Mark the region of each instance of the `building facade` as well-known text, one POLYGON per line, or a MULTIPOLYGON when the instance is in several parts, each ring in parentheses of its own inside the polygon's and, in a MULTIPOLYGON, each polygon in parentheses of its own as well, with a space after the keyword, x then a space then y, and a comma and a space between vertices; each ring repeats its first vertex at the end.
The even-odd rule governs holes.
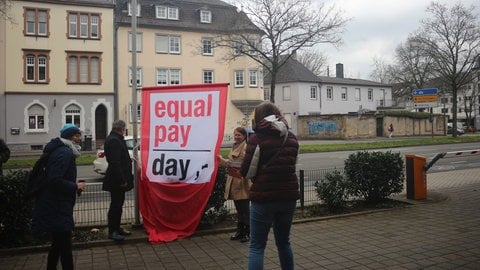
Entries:
MULTIPOLYGON (((300 116, 319 115, 333 115, 354 113, 355 114, 362 114, 387 108, 392 106, 392 89, 390 85, 375 82, 366 80, 347 78, 343 78, 343 64, 337 64, 337 77, 317 76, 296 60, 294 56, 281 68, 277 76, 277 83, 275 89, 275 102, 281 109, 293 132, 300 134, 297 118, 300 116)), ((264 85, 268 93, 270 85, 264 85)), ((267 77, 264 82, 270 82, 267 77)))
POLYGON ((113 115, 107 113, 114 108, 113 51, 113 0, 92 0, 60 1, 51 0, 47 1, 11 1, 12 5, 9 11, 13 20, 0 19, 0 43, 2 60, 0 64, 0 92, 2 97, 0 129, 10 148, 20 151, 40 150, 53 137, 59 136, 59 131, 64 124, 73 123, 84 131, 85 141, 84 147, 92 148, 91 139, 98 132, 103 133, 108 125, 112 122, 113 115))
MULTIPOLYGON (((229 83, 224 142, 233 142, 233 129, 238 126, 245 125, 245 117, 251 113, 252 107, 247 105, 253 102, 259 103, 263 96, 262 66, 246 56, 240 56, 230 60, 233 52, 229 46, 217 46, 216 41, 223 35, 231 34, 232 29, 236 29, 238 24, 246 25, 244 34, 249 32, 254 40, 260 41, 261 33, 250 21, 244 13, 239 11, 233 6, 217 0, 169 1, 142 0, 137 5, 136 58, 137 65, 136 69, 137 85, 138 89, 144 86, 161 86, 183 84, 229 83)), ((129 130, 133 127, 132 110, 132 69, 131 65, 132 37, 132 29, 131 25, 132 11, 130 1, 117 1, 115 12, 116 45, 117 53, 116 75, 118 86, 116 94, 118 98, 118 118, 127 120, 129 130)), ((140 128, 141 104, 140 90, 137 90, 137 102, 138 129, 140 128)))

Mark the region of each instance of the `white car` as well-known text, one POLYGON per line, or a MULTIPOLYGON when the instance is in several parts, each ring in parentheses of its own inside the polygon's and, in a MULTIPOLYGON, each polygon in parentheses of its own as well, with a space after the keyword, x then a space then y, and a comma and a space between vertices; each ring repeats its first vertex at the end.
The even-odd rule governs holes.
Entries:
MULTIPOLYGON (((106 159, 103 147, 102 145, 101 149, 97 150, 96 158, 93 162, 93 168, 94 172, 104 175, 106 174, 106 171, 108 167, 108 163, 106 159)), ((125 136, 125 139, 129 154, 133 161, 133 150, 135 146, 135 144, 132 136, 125 136)), ((136 139, 139 140, 139 138, 136 139)))

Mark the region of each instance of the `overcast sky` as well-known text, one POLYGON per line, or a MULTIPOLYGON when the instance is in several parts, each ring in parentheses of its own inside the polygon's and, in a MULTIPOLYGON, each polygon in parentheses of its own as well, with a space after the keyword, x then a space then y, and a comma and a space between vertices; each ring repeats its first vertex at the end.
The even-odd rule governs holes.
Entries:
MULTIPOLYGON (((388 64, 392 63, 395 53, 395 49, 400 43, 405 41, 409 34, 418 29, 420 20, 427 17, 426 8, 431 2, 431 0, 313 0, 311 1, 319 3, 323 2, 327 5, 335 4, 336 8, 344 11, 345 17, 353 19, 348 24, 343 35, 344 45, 338 50, 330 45, 323 44, 315 49, 325 53, 328 58, 330 70, 330 76, 335 76, 335 65, 338 63, 343 63, 345 77, 366 79, 370 79, 370 74, 373 69, 373 58, 376 57, 383 60, 388 64)), ((479 13, 480 1, 476 0, 460 0, 464 5, 468 7, 475 4, 479 13)), ((453 0, 438 0, 439 3, 445 4, 449 7, 458 2, 453 0)))

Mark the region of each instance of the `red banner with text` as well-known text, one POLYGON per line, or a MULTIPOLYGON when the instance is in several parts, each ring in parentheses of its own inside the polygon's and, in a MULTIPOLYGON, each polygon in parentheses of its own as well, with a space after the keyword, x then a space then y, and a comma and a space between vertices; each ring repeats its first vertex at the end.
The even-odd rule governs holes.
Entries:
POLYGON ((167 242, 193 235, 203 215, 207 203, 214 186, 218 166, 216 157, 220 149, 224 131, 228 84, 203 84, 201 85, 187 85, 148 87, 142 88, 141 157, 141 177, 139 181, 139 209, 151 243, 167 242))

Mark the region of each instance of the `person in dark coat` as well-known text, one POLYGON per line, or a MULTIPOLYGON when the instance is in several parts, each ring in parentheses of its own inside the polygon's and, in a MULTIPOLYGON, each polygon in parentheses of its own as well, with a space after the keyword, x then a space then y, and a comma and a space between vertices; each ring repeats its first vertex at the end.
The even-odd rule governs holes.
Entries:
POLYGON ((5 142, 1 137, 0 140, 0 176, 4 175, 3 174, 3 163, 5 163, 9 160, 10 156, 10 150, 5 142))
POLYGON ((280 110, 271 102, 264 102, 256 107, 254 113, 254 133, 249 138, 245 155, 241 168, 241 174, 245 177, 249 169, 257 144, 260 148, 260 152, 256 176, 252 179, 252 185, 249 192, 249 198, 251 202, 250 215, 250 241, 248 265, 249 270, 263 269, 264 259, 264 253, 270 229, 272 226, 280 262, 281 269, 294 269, 294 257, 290 242, 290 231, 296 205, 296 201, 300 198, 298 179, 296 173, 296 163, 299 146, 296 136, 288 130, 288 124, 281 114, 280 110))
POLYGON ((87 185, 83 182, 76 182, 77 175, 76 158, 80 156, 81 130, 73 124, 66 124, 60 131, 61 136, 51 140, 45 147, 43 151, 50 153, 46 167, 47 175, 47 185, 40 189, 33 204, 32 219, 32 233, 36 235, 42 235, 46 233, 50 233, 52 237, 52 241, 50 250, 48 254, 47 269, 56 269, 59 258, 63 269, 73 269, 72 242, 72 232, 74 228, 73 210, 76 200, 76 195, 79 190, 83 191, 87 185))
POLYGON ((124 236, 132 234, 131 232, 120 227, 124 201, 125 201, 125 192, 133 188, 133 180, 132 163, 124 137, 126 129, 126 123, 122 120, 115 120, 112 126, 112 129, 105 142, 104 147, 104 151, 108 164, 107 170, 103 184, 103 190, 110 192, 111 200, 108 215, 108 227, 109 233, 108 237, 116 241, 120 241, 124 240, 124 236))

